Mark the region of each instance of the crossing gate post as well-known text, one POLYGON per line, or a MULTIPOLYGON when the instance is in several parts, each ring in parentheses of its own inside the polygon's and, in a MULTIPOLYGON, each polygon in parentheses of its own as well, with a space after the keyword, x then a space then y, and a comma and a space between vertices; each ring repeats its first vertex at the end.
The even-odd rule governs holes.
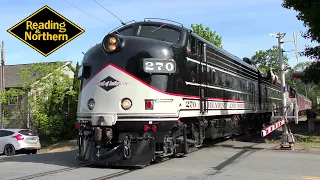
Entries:
MULTIPOLYGON (((279 54, 280 66, 281 92, 282 104, 282 108, 279 121, 263 130, 262 131, 260 135, 265 136, 271 132, 268 131, 272 131, 276 130, 273 128, 278 128, 282 125, 282 132, 283 130, 281 141, 281 148, 279 149, 288 149, 286 148, 292 149, 293 144, 295 141, 295 139, 289 128, 288 123, 287 108, 288 110, 286 99, 285 77, 285 70, 286 70, 283 59, 283 53, 284 51, 282 47, 283 42, 282 39, 285 35, 285 33, 280 33, 276 34, 269 34, 272 36, 277 38, 278 40, 279 54)), ((272 117, 275 118, 277 117, 272 117)))

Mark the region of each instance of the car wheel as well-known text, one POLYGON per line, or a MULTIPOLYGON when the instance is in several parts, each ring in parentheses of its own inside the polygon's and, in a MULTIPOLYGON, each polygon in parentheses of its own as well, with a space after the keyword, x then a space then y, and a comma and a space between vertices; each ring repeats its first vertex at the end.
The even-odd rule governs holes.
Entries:
POLYGON ((10 144, 7 144, 4 148, 4 154, 7 156, 12 156, 16 154, 16 152, 14 146, 10 144))

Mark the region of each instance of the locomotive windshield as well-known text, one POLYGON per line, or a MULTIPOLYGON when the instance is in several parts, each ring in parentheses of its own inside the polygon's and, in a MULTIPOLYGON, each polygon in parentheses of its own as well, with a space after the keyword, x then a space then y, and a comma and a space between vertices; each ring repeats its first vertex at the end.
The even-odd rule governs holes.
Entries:
POLYGON ((141 25, 137 33, 137 36, 154 39, 161 40, 173 43, 177 43, 180 39, 180 32, 171 28, 166 27, 165 23, 161 25, 141 25))

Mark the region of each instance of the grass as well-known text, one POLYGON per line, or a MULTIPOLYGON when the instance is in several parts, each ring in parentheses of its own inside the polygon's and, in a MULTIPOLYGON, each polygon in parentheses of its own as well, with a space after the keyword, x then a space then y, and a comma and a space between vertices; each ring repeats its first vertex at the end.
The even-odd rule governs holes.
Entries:
POLYGON ((51 145, 45 146, 41 149, 40 148, 39 153, 46 153, 61 152, 73 150, 77 148, 77 146, 75 142, 65 141, 61 141, 51 145))
MULTIPOLYGON (((295 142, 294 146, 293 146, 295 150, 301 151, 316 152, 320 152, 320 136, 308 135, 294 134, 296 142, 295 142)), ((266 143, 273 144, 280 144, 281 142, 281 136, 279 136, 277 137, 272 138, 266 139, 268 138, 264 139, 265 144, 266 143)))
MULTIPOLYGON (((308 134, 308 132, 295 132, 297 133, 293 133, 293 134, 295 138, 295 142, 293 146, 295 150, 300 151, 315 152, 319 152, 320 154, 320 136, 318 132, 317 135, 308 134)), ((281 133, 279 132, 280 133, 270 134, 270 135, 263 138, 262 139, 262 143, 275 144, 281 144, 281 133)))
POLYGON ((302 141, 297 144, 300 144, 303 148, 303 150, 309 151, 317 149, 319 149, 319 153, 320 151, 320 136, 311 136, 303 135, 303 141, 302 141))

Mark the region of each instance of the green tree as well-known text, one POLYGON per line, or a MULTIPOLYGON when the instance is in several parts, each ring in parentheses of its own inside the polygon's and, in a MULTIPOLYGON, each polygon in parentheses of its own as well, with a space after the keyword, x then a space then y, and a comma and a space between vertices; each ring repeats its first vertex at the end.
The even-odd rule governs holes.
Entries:
POLYGON ((311 64, 311 62, 307 62, 309 61, 305 62, 300 62, 293 67, 293 70, 297 72, 302 72, 306 70, 306 68, 308 68, 311 64))
MULTIPOLYGON (((316 42, 320 43, 320 13, 319 15, 320 9, 320 0, 284 0, 282 6, 283 7, 288 9, 292 9, 298 12, 297 19, 303 22, 305 26, 306 28, 307 26, 307 31, 301 35, 306 39, 310 39, 312 42, 316 42)), ((314 62, 313 64, 306 69, 306 82, 312 82, 319 83, 320 81, 318 77, 318 73, 320 69, 320 62, 314 62)), ((320 46, 318 45, 314 47, 307 46, 304 51, 305 52, 300 53, 300 55, 308 57, 317 61, 320 59, 320 46)))
MULTIPOLYGON (((2 94, 6 98, 1 99, 1 103, 7 102, 7 99, 16 95, 25 95, 31 110, 31 119, 30 119, 33 129, 35 128, 39 130, 40 136, 45 137, 43 139, 52 143, 65 138, 69 138, 74 134, 75 130, 74 122, 76 118, 76 111, 74 110, 77 105, 75 102, 77 95, 77 90, 75 86, 74 78, 65 73, 61 68, 65 64, 61 62, 51 63, 44 62, 46 63, 36 63, 31 65, 31 67, 20 69, 23 71, 19 75, 23 83, 21 85, 23 89, 12 89, 2 94), (71 128, 70 123, 74 123, 71 128), (26 92, 28 92, 28 96, 26 96, 26 92), (69 110, 73 108, 73 112, 69 110)), ((25 108, 21 108, 21 110, 25 110, 25 108)))
MULTIPOLYGON (((306 82, 302 80, 304 79, 292 80, 290 78, 290 73, 287 73, 286 76, 286 82, 297 91, 297 92, 306 96, 312 101, 314 108, 317 104, 317 98, 320 97, 320 86, 314 83, 304 83, 306 82)), ((311 66, 311 62, 301 62, 299 63, 293 67, 293 71, 296 72, 302 72, 306 70, 307 68, 311 66)))
MULTIPOLYGON (((290 72, 287 71, 286 76, 286 81, 291 87, 296 88, 297 84, 296 83, 297 81, 293 80, 291 78, 292 73, 295 72, 304 72, 306 69, 307 68, 311 65, 311 62, 299 62, 299 63, 295 65, 291 71, 292 72, 288 71, 290 72)), ((299 80, 298 82, 301 84, 306 84, 303 82, 305 82, 304 78, 300 78, 300 82, 299 80)), ((299 92, 303 93, 300 91, 299 91, 299 92)))
POLYGON ((204 28, 202 24, 191 24, 191 29, 192 27, 193 32, 205 39, 217 46, 222 48, 222 37, 218 35, 217 35, 216 31, 214 31, 212 32, 209 27, 204 28))
POLYGON ((304 82, 309 83, 314 82, 312 83, 319 84, 320 82, 319 74, 320 70, 320 63, 319 61, 315 61, 311 63, 311 65, 306 68, 305 73, 305 77, 303 78, 304 82))
MULTIPOLYGON (((267 50, 262 50, 256 51, 255 56, 254 54, 251 58, 252 64, 256 66, 259 70, 265 73, 271 68, 273 69, 273 73, 274 71, 278 76, 280 73, 280 71, 279 50, 278 46, 273 46, 273 47, 267 50)), ((288 65, 288 59, 287 55, 284 55, 283 58, 285 65, 288 65)))
POLYGON ((68 107, 65 107, 68 109, 66 121, 66 129, 68 130, 65 134, 65 139, 73 139, 77 132, 77 130, 75 127, 76 121, 77 123, 76 117, 77 119, 77 107, 78 103, 77 102, 79 95, 80 85, 80 81, 77 77, 78 73, 79 64, 78 61, 74 70, 74 76, 72 86, 72 94, 69 94, 66 96, 65 103, 64 105, 68 107))

